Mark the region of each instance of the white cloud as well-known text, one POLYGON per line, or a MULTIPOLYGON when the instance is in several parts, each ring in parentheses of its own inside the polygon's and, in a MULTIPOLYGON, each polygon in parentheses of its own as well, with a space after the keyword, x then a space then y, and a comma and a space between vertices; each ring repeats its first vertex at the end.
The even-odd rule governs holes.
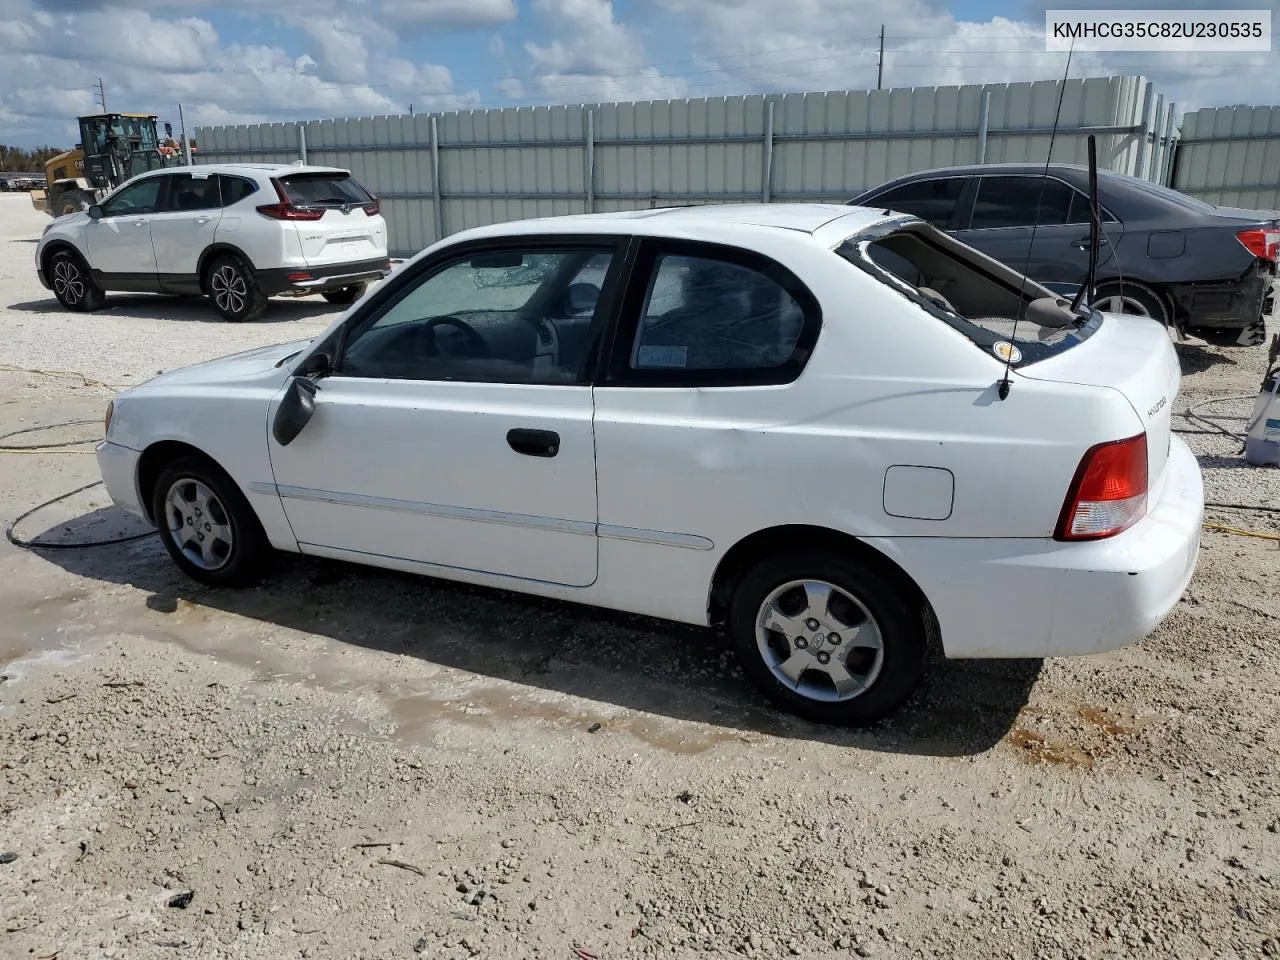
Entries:
POLYGON ((383 0, 382 13, 390 19, 406 22, 439 25, 480 27, 503 23, 516 19, 519 12, 514 0, 383 0))
POLYGON ((488 46, 490 54, 495 57, 500 58, 504 56, 505 52, 505 47, 504 42, 501 36, 495 34, 490 38, 488 46))
POLYGON ((498 90, 505 96, 511 99, 516 100, 522 99, 524 95, 524 87, 522 82, 517 77, 507 77, 499 80, 495 85, 498 90))
POLYGON ((679 97, 685 93, 685 81, 677 77, 666 76, 651 66, 641 41, 630 27, 616 20, 612 0, 534 0, 534 10, 557 32, 557 38, 544 46, 530 42, 525 44, 537 85, 546 98, 578 102, 679 97))

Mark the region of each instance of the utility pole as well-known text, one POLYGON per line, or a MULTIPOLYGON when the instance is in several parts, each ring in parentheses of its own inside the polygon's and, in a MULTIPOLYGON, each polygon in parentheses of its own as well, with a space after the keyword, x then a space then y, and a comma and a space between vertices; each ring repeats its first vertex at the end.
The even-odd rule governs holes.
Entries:
POLYGON ((105 88, 102 80, 99 76, 97 80, 97 98, 101 105, 103 113, 107 113, 107 106, 105 98, 105 88))
POLYGON ((184 150, 185 162, 189 167, 192 163, 190 145, 186 131, 182 103, 178 104, 180 124, 180 133, 184 150))
POLYGON ((411 102, 408 106, 408 110, 410 117, 414 117, 414 106, 411 102))
POLYGON ((882 90, 884 58, 885 27, 882 23, 880 30, 879 39, 878 74, 877 79, 877 90, 882 90))

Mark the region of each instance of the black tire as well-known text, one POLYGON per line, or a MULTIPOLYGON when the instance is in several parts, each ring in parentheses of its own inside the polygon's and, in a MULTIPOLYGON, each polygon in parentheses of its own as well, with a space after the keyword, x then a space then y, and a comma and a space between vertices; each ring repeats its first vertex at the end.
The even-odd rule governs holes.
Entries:
POLYGON ((214 586, 246 586, 258 581, 271 553, 271 547, 254 512, 233 480, 211 461, 195 456, 180 458, 168 464, 161 470, 152 494, 152 512, 165 548, 180 569, 195 580, 214 586), (171 493, 187 505, 180 510, 170 498, 171 493), (179 530, 187 532, 185 538, 178 535, 179 530))
POLYGON ((1150 288, 1141 285, 1117 281, 1099 285, 1091 305, 1096 310, 1140 316, 1148 316, 1165 326, 1169 326, 1172 318, 1172 312, 1164 297, 1150 288))
POLYGON ((928 648, 924 620, 909 589, 879 567, 860 558, 827 551, 799 551, 765 559, 746 572, 735 588, 729 609, 728 631, 746 673, 765 695, 781 708, 816 722, 845 726, 860 726, 876 722, 892 712, 912 692, 923 672, 928 648), (834 595, 842 595, 839 608, 834 603, 817 628, 794 607, 797 596, 802 600, 809 592, 803 587, 790 589, 775 598, 776 609, 791 616, 799 632, 793 636, 764 629, 758 639, 757 626, 766 602, 789 584, 805 581, 822 583, 834 588, 834 595), (794 683, 785 683, 774 671, 793 657, 808 657, 794 683), (829 672, 841 667, 857 689, 842 699, 829 672), (867 647, 875 631, 881 643, 877 652, 867 647), (845 630, 843 637, 833 627, 845 630))
POLYGON ((337 305, 350 305, 360 298, 364 293, 367 287, 366 283, 358 283, 331 290, 323 291, 321 295, 329 303, 337 305))
POLYGON ((74 189, 60 194, 56 199, 57 209, 55 213, 55 217, 84 211, 94 202, 94 198, 84 190, 74 189))
POLYGON ((213 259, 208 268, 205 280, 205 290, 218 313, 231 322, 247 322, 257 319, 265 309, 268 299, 258 286, 252 270, 240 257, 225 254, 213 259))
POLYGON ((100 309, 105 303, 105 294, 93 279, 88 266, 78 254, 66 249, 54 253, 48 262, 48 278, 57 299, 66 309, 78 312, 90 312, 100 309))

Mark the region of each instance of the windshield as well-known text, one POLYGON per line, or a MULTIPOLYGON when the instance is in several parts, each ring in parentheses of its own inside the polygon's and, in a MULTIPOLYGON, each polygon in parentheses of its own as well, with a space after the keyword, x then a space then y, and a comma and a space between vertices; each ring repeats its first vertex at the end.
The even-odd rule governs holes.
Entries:
POLYGON ((1027 280, 925 224, 914 220, 850 238, 836 252, 965 336, 978 347, 1005 360, 1008 343, 1016 344, 1011 365, 1025 365, 1066 350, 1094 332, 1100 319, 1095 315, 1071 314, 1068 305, 1038 284, 1027 280))
POLYGON ((1124 183, 1133 189, 1195 211, 1212 213, 1217 209, 1212 205, 1180 192, 1154 183, 1136 178, 1124 177, 1124 183))

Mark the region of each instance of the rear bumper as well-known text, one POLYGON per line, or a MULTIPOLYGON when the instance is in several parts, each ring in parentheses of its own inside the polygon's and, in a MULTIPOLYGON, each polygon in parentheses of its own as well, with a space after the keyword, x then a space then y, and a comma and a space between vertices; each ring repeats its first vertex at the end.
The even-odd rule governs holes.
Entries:
POLYGON ((360 283, 371 282, 385 278, 391 271, 391 263, 388 256, 371 260, 302 267, 277 268, 256 271, 256 275, 260 288, 269 296, 288 292, 301 294, 316 293, 360 283))
POLYGON ((945 654, 951 658, 1036 657, 1092 654, 1123 647, 1151 633, 1179 601, 1196 567, 1204 507, 1200 467, 1185 442, 1174 436, 1164 474, 1145 519, 1123 533, 1107 540, 1073 543, 1041 539, 969 540, 928 538, 870 541, 894 558, 913 576, 932 604, 940 626, 945 654))
POLYGON ((1265 265, 1263 261, 1258 261, 1240 278, 1235 280, 1178 284, 1169 284, 1166 289, 1178 313, 1185 317, 1187 325, 1210 328, 1243 329, 1255 325, 1266 311, 1275 269, 1265 265))
POLYGON ((140 498, 137 483, 137 470, 140 453, 124 446, 103 440, 95 449, 100 472, 107 492, 115 504, 147 522, 151 522, 140 498))

